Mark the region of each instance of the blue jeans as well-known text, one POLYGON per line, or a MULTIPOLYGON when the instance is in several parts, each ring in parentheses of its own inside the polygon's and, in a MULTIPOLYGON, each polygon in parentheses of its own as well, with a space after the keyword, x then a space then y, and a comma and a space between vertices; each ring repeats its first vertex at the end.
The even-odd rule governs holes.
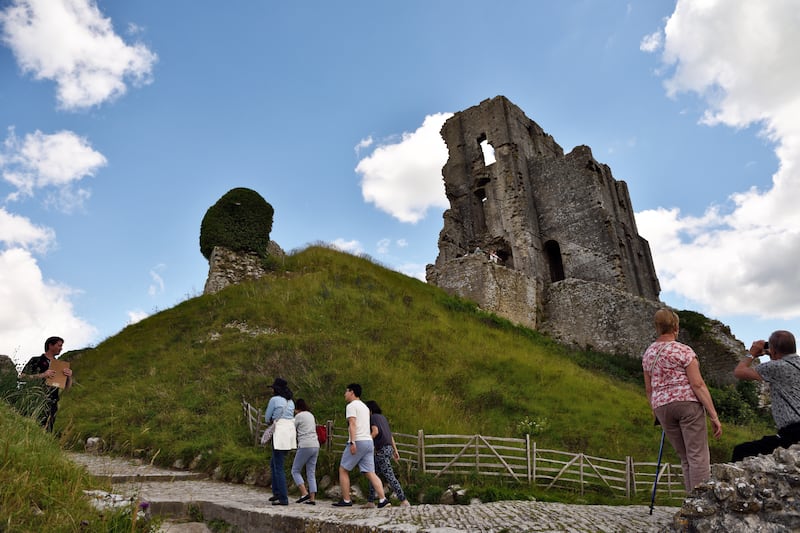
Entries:
POLYGON ((298 448, 293 463, 291 471, 293 479, 296 485, 304 484, 302 473, 303 466, 305 465, 308 482, 307 488, 309 493, 317 493, 317 486, 315 476, 315 470, 319 452, 319 447, 315 448, 298 448))
POLYGON ((288 453, 288 450, 273 450, 270 465, 272 480, 272 485, 273 495, 276 496, 281 503, 288 504, 288 493, 287 482, 284 467, 285 459, 288 453))

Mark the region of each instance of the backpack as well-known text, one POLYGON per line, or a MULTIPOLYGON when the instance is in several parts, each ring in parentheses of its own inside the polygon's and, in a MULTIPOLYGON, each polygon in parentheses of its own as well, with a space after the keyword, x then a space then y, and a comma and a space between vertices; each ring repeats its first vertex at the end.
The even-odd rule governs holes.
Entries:
POLYGON ((318 440, 320 445, 325 445, 327 442, 327 427, 324 425, 316 425, 316 432, 318 440))

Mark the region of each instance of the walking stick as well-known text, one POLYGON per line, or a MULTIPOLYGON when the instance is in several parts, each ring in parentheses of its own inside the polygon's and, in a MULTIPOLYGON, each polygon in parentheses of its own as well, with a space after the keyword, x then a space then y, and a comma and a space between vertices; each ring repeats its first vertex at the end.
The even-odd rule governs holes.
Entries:
POLYGON ((661 437, 656 470, 654 483, 652 493, 650 509, 650 515, 653 514, 657 485, 660 473, 660 467, 662 459, 663 448, 664 444, 665 433, 662 428, 662 433, 661 437))

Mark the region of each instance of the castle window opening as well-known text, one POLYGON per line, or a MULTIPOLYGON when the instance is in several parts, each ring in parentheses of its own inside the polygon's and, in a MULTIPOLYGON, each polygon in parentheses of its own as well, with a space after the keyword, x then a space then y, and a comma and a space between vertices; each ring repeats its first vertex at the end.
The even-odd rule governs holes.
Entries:
POLYGON ((493 146, 489 143, 484 133, 478 139, 478 143, 480 147, 483 158, 484 165, 487 166, 492 164, 496 162, 495 153, 493 146))
POLYGON ((550 271, 551 282, 557 282, 565 279, 563 264, 559 243, 553 240, 549 240, 544 245, 544 249, 550 271))

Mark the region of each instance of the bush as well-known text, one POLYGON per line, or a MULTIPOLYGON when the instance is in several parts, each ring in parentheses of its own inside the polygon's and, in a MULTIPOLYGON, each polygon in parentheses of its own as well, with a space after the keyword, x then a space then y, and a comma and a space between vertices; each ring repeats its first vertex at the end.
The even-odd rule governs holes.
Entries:
POLYGON ((234 188, 221 197, 215 204, 208 209, 201 223, 200 236, 200 248, 204 258, 209 259, 214 247, 221 246, 237 252, 254 252, 263 257, 266 253, 273 221, 274 209, 263 197, 253 190, 245 188, 234 188))
POLYGON ((759 418, 758 400, 756 384, 753 382, 740 382, 735 386, 728 386, 724 388, 719 388, 709 387, 710 392, 717 412, 721 420, 730 423, 745 425, 755 421, 759 418))

